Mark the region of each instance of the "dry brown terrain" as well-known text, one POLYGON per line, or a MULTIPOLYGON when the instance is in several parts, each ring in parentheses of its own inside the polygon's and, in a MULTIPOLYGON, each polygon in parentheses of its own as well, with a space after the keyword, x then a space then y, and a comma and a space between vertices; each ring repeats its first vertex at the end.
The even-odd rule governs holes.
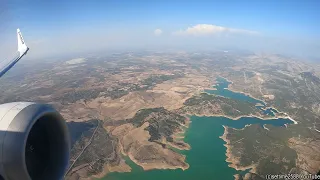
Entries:
POLYGON ((175 168, 187 169, 189 165, 185 161, 185 156, 179 154, 169 149, 165 149, 158 144, 147 141, 150 137, 149 132, 144 130, 148 125, 148 123, 144 123, 141 127, 133 129, 125 134, 123 137, 119 137, 122 145, 122 150, 123 154, 127 155, 137 164, 143 167, 144 170, 157 169, 177 169, 175 168))
MULTIPOLYGON (((293 125, 288 126, 285 130, 270 126, 264 128, 253 126, 248 126, 238 131, 225 127, 225 133, 221 138, 226 141, 227 153, 227 160, 232 168, 239 169, 253 168, 250 173, 241 178, 248 179, 257 179, 267 173, 274 171, 266 165, 271 163, 280 167, 282 173, 301 168, 300 172, 310 172, 315 173, 320 165, 319 153, 320 109, 320 93, 319 66, 289 58, 275 55, 257 54, 244 54, 215 52, 194 54, 186 52, 164 53, 118 53, 103 58, 99 57, 60 60, 56 62, 44 61, 38 66, 25 65, 9 76, 1 79, 0 99, 2 103, 14 101, 34 101, 52 104, 62 115, 69 122, 73 121, 87 125, 89 120, 101 120, 101 125, 97 134, 93 134, 96 124, 91 124, 89 128, 75 134, 74 145, 72 151, 73 158, 88 144, 88 147, 79 158, 71 168, 72 179, 88 179, 92 176, 101 177, 110 172, 127 172, 132 170, 125 162, 122 156, 127 155, 131 160, 146 170, 155 169, 186 169, 190 166, 185 161, 186 157, 169 148, 190 149, 189 145, 184 142, 182 133, 188 126, 188 120, 184 115, 226 116, 235 119, 244 116, 252 116, 264 118, 270 118, 258 111, 254 105, 225 98, 210 96, 202 93, 204 89, 212 89, 216 77, 221 76, 233 83, 228 88, 236 92, 241 92, 266 102, 269 107, 273 107, 279 112, 276 117, 291 117, 297 122, 293 125), (290 156, 290 163, 279 161, 280 153, 290 156), (257 140, 266 142, 258 145, 252 150, 252 145, 257 140), (243 139, 242 145, 238 147, 234 143, 243 139), (87 143, 92 135, 93 143, 87 143), (241 154, 236 154, 241 149, 241 154)), ((240 175, 235 176, 240 179, 240 175)))
POLYGON ((304 139, 295 138, 291 138, 290 140, 289 138, 289 145, 292 149, 296 150, 298 157, 296 163, 298 168, 300 168, 304 170, 308 170, 310 173, 314 174, 318 173, 320 165, 320 140, 304 139))
POLYGON ((134 116, 137 111, 143 108, 149 108, 164 107, 169 110, 179 109, 187 99, 200 92, 205 88, 209 88, 212 84, 209 78, 203 76, 188 74, 186 77, 168 81, 157 85, 151 90, 132 92, 120 98, 116 99, 107 98, 103 97, 98 97, 84 103, 82 100, 80 100, 70 105, 61 112, 68 120, 70 116, 75 117, 80 120, 87 120, 93 117, 97 117, 101 118, 106 117, 112 118, 114 120, 119 120, 131 118, 134 116))

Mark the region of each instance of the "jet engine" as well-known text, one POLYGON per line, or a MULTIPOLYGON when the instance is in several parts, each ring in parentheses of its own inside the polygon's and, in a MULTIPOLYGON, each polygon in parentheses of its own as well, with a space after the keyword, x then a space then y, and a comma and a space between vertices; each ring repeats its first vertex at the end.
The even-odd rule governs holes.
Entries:
POLYGON ((63 179, 65 173, 68 167, 70 152, 70 139, 66 123, 62 117, 54 108, 49 105, 25 102, 14 102, 0 105, 0 179, 9 180, 58 180, 63 179))

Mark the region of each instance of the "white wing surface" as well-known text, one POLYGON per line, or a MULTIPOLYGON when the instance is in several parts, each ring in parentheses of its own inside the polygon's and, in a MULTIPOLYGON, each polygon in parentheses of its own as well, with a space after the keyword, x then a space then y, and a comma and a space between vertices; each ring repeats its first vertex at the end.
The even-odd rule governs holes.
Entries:
POLYGON ((3 75, 15 65, 28 51, 29 49, 25 43, 25 42, 21 33, 20 29, 17 29, 18 48, 18 50, 15 57, 13 59, 9 60, 0 61, 0 78, 3 75))

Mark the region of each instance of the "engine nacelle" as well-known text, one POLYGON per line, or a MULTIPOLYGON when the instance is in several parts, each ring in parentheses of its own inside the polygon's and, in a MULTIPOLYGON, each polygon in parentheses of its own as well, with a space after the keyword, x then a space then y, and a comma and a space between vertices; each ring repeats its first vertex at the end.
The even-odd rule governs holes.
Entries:
POLYGON ((58 112, 49 105, 24 102, 14 102, 0 105, 0 174, 4 180, 58 180, 63 179, 65 172, 68 167, 70 152, 70 139, 66 123, 58 112))

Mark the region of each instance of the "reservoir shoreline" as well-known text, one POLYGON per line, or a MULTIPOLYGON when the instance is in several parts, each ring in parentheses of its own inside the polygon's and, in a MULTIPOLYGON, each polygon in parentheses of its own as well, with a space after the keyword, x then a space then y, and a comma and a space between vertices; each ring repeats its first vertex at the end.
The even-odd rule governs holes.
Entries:
MULTIPOLYGON (((178 152, 185 156, 185 161, 188 165, 188 167, 166 166, 150 167, 144 164, 140 164, 132 159, 131 154, 127 154, 127 158, 131 160, 134 165, 131 165, 132 171, 129 173, 123 173, 113 172, 101 179, 108 180, 124 180, 128 179, 137 180, 147 180, 151 179, 156 180, 168 180, 183 179, 188 180, 199 179, 206 179, 209 177, 214 177, 214 179, 234 179, 234 175, 249 171, 254 173, 257 165, 256 163, 245 167, 239 165, 239 159, 231 154, 231 150, 232 146, 227 138, 228 132, 228 128, 233 128, 241 130, 253 124, 260 124, 261 128, 264 128, 264 125, 269 124, 286 128, 287 124, 294 124, 298 123, 288 116, 282 114, 274 117, 259 117, 255 115, 247 115, 235 117, 231 117, 223 114, 189 114, 185 114, 188 119, 188 123, 181 130, 176 132, 173 137, 177 136, 187 144, 189 144, 191 148, 181 150, 178 152), (142 170, 132 167, 134 166, 139 166, 142 170)), ((263 108, 271 108, 266 106, 266 103, 245 94, 242 92, 238 100, 242 100, 259 103, 259 102, 263 102, 263 108)), ((223 88, 222 93, 225 92, 230 94, 229 89, 224 89, 223 85, 220 81, 220 86, 216 86, 215 91, 217 92, 223 88)), ((231 96, 235 96, 238 94, 231 91, 231 96)), ((223 94, 215 94, 224 97, 223 94)), ((211 94, 210 93, 205 91, 205 93, 211 94)), ((257 106, 257 111, 260 110, 257 106)))

